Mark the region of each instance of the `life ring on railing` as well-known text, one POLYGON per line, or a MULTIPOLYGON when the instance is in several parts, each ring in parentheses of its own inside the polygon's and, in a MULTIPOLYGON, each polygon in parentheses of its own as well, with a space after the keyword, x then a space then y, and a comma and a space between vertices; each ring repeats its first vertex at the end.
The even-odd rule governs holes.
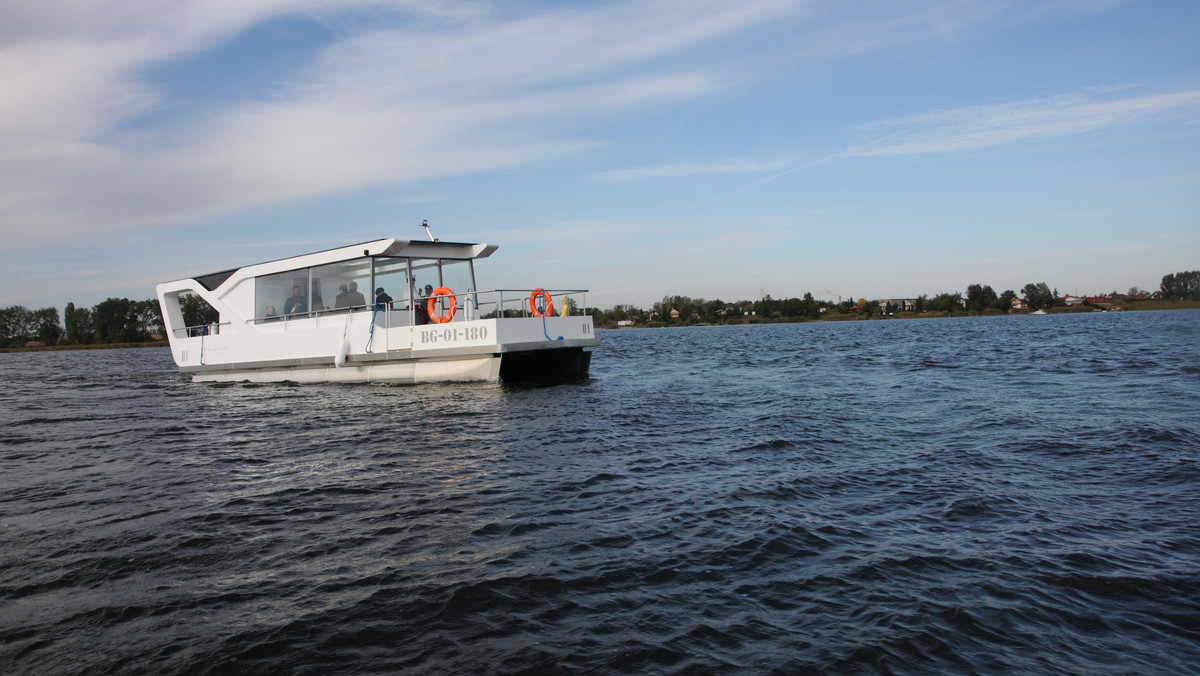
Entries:
POLYGON ((529 305, 531 313, 534 317, 544 317, 553 316, 554 313, 553 300, 549 292, 540 287, 532 291, 529 300, 529 305), (544 312, 539 308, 537 301, 539 296, 545 300, 544 312))
POLYGON ((451 289, 444 287, 437 287, 429 297, 427 303, 427 313, 431 322, 436 323, 447 323, 454 317, 457 307, 456 297, 451 289), (445 296, 449 298, 449 304, 447 312, 444 316, 437 315, 437 307, 436 305, 437 297, 445 296))

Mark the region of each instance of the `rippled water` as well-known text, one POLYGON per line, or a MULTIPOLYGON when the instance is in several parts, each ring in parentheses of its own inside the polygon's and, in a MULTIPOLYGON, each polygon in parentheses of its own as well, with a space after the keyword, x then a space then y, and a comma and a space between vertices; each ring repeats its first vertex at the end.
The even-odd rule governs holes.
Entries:
POLYGON ((589 382, 537 389, 484 384, 416 386, 192 385, 177 374, 165 349, 0 355, 0 673, 734 673, 857 672, 1196 673, 1200 664, 1200 311, 603 332, 589 382))

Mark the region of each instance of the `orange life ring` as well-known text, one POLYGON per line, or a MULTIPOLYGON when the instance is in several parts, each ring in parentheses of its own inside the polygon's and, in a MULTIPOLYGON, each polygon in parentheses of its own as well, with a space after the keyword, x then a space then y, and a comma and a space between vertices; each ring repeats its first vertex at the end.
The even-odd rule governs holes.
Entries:
POLYGON ((445 287, 437 287, 429 297, 427 303, 427 313, 431 322, 436 323, 446 323, 450 321, 455 314, 457 307, 457 303, 453 291, 445 287), (436 299, 441 296, 445 296, 449 297, 449 305, 448 310, 445 316, 439 316, 437 312, 436 299))
POLYGON ((544 317, 553 316, 554 312, 553 300, 549 292, 540 287, 532 291, 529 301, 530 311, 534 317, 544 317), (536 301, 540 295, 545 301, 545 312, 540 311, 536 301))

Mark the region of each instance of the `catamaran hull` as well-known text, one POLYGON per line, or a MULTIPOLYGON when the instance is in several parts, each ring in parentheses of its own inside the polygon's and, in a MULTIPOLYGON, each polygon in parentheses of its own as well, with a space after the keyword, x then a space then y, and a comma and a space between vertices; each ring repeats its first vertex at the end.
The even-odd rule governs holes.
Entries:
POLYGON ((406 359, 394 358, 380 361, 348 362, 339 367, 334 364, 300 364, 280 366, 216 366, 197 371, 192 376, 194 382, 236 382, 355 383, 416 384, 438 382, 562 382, 582 379, 588 376, 592 352, 590 348, 577 347, 479 355, 451 356, 421 359, 406 359))

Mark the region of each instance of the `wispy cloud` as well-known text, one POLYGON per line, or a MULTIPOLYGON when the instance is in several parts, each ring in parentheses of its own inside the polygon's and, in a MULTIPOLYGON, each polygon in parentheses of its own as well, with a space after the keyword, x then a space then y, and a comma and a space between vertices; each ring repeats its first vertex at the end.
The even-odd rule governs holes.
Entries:
POLYGON ((730 83, 679 61, 686 52, 792 12, 793 0, 736 3, 659 0, 520 15, 469 2, 422 3, 399 0, 273 0, 249 3, 197 0, 135 6, 68 0, 70 7, 43 11, 32 3, 0 9, 0 231, 9 246, 57 240, 85 228, 92 234, 205 218, 223 212, 298 198, 311 198, 388 183, 475 173, 581 152, 597 143, 578 132, 586 120, 710 93, 730 83), (295 64, 283 80, 252 101, 205 100, 205 111, 163 128, 138 126, 139 118, 178 104, 168 100, 171 83, 147 77, 152 67, 197 58, 272 20, 302 14, 330 24, 352 15, 314 60, 295 64))
POLYGON ((759 161, 742 159, 705 163, 677 163, 602 172, 593 175, 593 179, 604 182, 625 182, 649 179, 667 179, 708 175, 723 175, 753 173, 768 171, 776 171, 787 166, 787 163, 779 161, 759 161))
POLYGON ((994 105, 965 106, 876 122, 862 127, 862 131, 873 132, 899 128, 903 133, 893 142, 861 149, 857 155, 929 154, 964 151, 1047 138, 1067 136, 1108 128, 1144 123, 1170 113, 1184 112, 1192 115, 1200 106, 1200 90, 1195 90, 1118 98, 1101 98, 1100 94, 1125 91, 1125 86, 994 105))

